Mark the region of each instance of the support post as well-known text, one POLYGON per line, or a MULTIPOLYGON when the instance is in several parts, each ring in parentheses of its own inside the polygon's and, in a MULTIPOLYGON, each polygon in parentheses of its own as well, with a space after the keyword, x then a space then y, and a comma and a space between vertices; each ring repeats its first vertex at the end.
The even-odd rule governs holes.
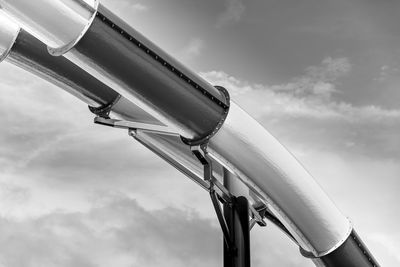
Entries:
MULTIPOLYGON (((233 197, 231 203, 225 203, 223 206, 224 216, 231 236, 232 242, 231 248, 227 246, 226 242, 224 242, 224 267, 250 267, 250 238, 249 215, 249 208, 248 200, 242 196, 237 197, 233 197)), ((230 192, 234 192, 237 181, 237 179, 233 174, 226 170, 224 170, 224 185, 230 192)))

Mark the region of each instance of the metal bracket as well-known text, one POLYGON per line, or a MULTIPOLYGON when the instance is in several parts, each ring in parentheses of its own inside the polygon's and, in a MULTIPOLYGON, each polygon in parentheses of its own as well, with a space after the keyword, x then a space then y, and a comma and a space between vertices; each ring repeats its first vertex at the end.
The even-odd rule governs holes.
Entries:
POLYGON ((267 225, 267 224, 264 220, 265 216, 266 208, 259 209, 254 207, 253 205, 249 205, 250 214, 251 214, 250 226, 250 230, 257 224, 262 227, 268 226, 267 225))
POLYGON ((111 119, 102 117, 95 117, 94 119, 94 123, 111 127, 131 130, 134 129, 134 130, 138 130, 167 135, 172 135, 179 136, 177 135, 179 134, 172 130, 168 127, 159 125, 143 123, 139 122, 120 120, 111 119))
POLYGON ((209 190, 210 197, 218 219, 221 228, 223 233, 224 239, 228 248, 230 249, 234 249, 233 239, 226 221, 221 207, 220 202, 231 204, 232 202, 232 196, 229 192, 213 175, 213 168, 212 161, 208 155, 207 148, 208 144, 206 143, 190 147, 192 152, 203 166, 203 170, 204 180, 209 182, 210 185, 209 190), (220 194, 217 193, 216 189, 220 190, 220 194))
POLYGON ((204 180, 210 184, 210 192, 213 188, 217 193, 217 195, 220 200, 225 203, 230 203, 233 196, 226 187, 217 180, 213 175, 213 166, 212 161, 208 155, 207 148, 209 144, 205 143, 200 145, 192 146, 190 148, 192 152, 200 162, 203 166, 203 172, 204 180))
POLYGON ((112 110, 112 109, 117 102, 121 99, 121 95, 118 95, 113 101, 105 105, 98 107, 94 107, 90 106, 88 107, 91 112, 96 115, 103 118, 109 119, 109 115, 112 110))
POLYGON ((229 249, 233 249, 234 247, 232 236, 229 230, 228 225, 223 214, 223 213, 222 209, 218 200, 218 196, 215 191, 213 187, 211 187, 210 191, 210 195, 219 223, 223 233, 225 243, 229 249))

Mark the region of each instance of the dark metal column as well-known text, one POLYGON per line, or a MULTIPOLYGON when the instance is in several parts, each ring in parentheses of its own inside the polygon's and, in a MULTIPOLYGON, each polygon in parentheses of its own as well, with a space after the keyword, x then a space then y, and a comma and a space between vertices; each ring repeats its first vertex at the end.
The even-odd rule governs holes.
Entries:
MULTIPOLYGON (((233 197, 231 203, 225 203, 223 207, 225 220, 229 229, 232 244, 229 248, 224 241, 224 267, 250 267, 250 239, 249 216, 249 210, 248 201, 245 197, 241 196, 239 197, 233 197)), ((234 190, 235 185, 234 184, 236 177, 227 171, 224 171, 224 185, 229 191, 234 190)))

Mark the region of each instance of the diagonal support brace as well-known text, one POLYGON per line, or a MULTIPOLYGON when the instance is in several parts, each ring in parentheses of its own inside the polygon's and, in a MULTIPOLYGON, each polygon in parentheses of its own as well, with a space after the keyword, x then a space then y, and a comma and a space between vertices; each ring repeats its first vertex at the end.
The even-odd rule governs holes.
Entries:
POLYGON ((220 201, 230 205, 232 202, 232 197, 228 190, 213 176, 213 168, 212 161, 209 157, 207 151, 207 143, 190 147, 192 152, 203 165, 203 170, 204 180, 210 183, 209 191, 210 197, 215 211, 223 234, 226 245, 229 249, 234 250, 234 246, 232 237, 221 206, 220 201), (217 187, 221 192, 220 196, 216 191, 217 187))
POLYGON ((226 221, 221 207, 216 193, 214 189, 210 189, 210 195, 219 223, 223 233, 224 239, 226 245, 230 250, 234 250, 234 246, 232 236, 229 229, 226 221))

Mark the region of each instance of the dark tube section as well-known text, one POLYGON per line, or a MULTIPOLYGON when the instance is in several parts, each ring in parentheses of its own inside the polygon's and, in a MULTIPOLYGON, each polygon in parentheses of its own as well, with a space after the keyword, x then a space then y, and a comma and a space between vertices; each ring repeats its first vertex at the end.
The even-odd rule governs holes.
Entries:
POLYGON ((374 258, 360 238, 354 230, 348 238, 339 248, 327 255, 317 260, 323 263, 327 267, 376 267, 380 266, 374 258))
POLYGON ((155 111, 166 121, 171 123, 179 129, 182 136, 188 139, 194 140, 206 138, 213 134, 221 123, 222 118, 226 115, 228 107, 225 94, 198 77, 168 55, 100 4, 99 10, 92 24, 84 35, 69 53, 72 53, 74 58, 78 58, 103 75, 119 87, 122 92, 115 88, 114 89, 123 95, 128 94, 133 96, 149 108, 155 111))
POLYGON ((82 100, 86 103, 93 106, 103 106, 113 102, 119 95, 119 94, 90 75, 64 57, 56 57, 52 56, 48 53, 46 45, 27 32, 22 29, 21 30, 7 58, 8 61, 57 85, 82 100))

